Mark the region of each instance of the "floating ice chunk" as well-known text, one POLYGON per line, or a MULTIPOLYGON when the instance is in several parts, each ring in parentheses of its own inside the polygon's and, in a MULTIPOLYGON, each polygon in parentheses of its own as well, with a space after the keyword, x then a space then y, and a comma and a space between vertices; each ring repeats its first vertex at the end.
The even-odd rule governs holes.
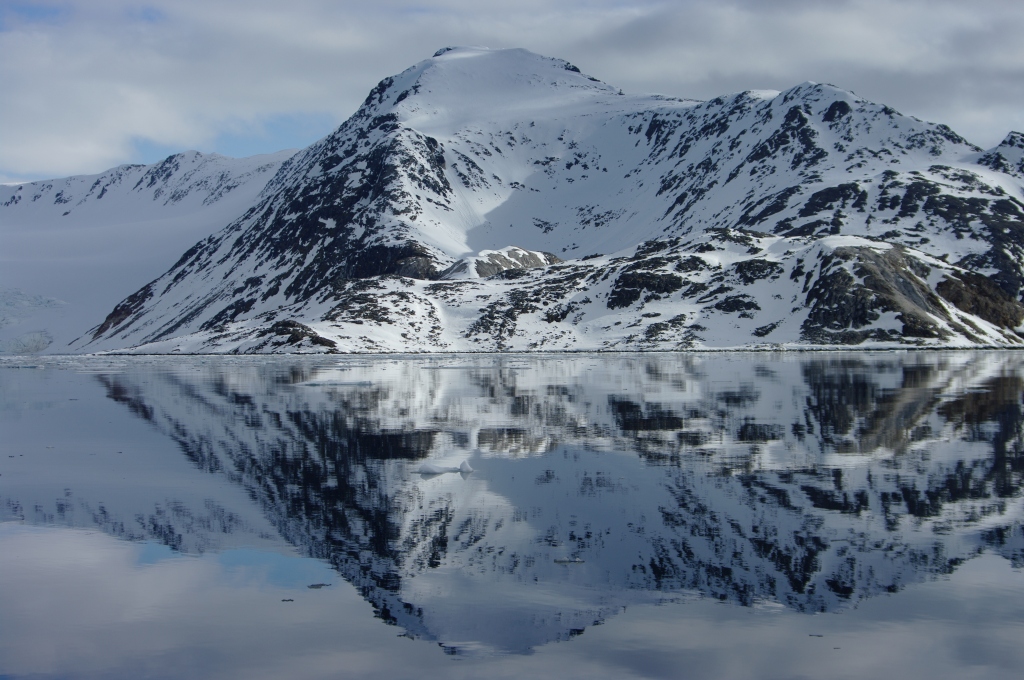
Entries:
POLYGON ((459 472, 466 474, 473 472, 473 468, 468 463, 468 461, 463 461, 460 466, 456 467, 448 466, 442 466, 430 463, 423 463, 417 470, 418 473, 424 475, 434 475, 459 472))

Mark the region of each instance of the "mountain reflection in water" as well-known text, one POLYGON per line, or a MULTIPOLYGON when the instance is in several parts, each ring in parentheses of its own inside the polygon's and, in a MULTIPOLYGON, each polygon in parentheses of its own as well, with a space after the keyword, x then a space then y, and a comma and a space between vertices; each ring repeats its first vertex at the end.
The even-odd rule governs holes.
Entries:
MULTIPOLYGON (((160 361, 95 372, 108 396, 173 439, 194 467, 243 488, 275 531, 309 556, 326 560, 372 604, 377 616, 416 637, 437 640, 452 654, 523 653, 552 640, 569 639, 630 605, 699 595, 743 604, 776 603, 801 612, 831 612, 951 571, 984 550, 1024 564, 1022 477, 1024 473, 1024 368, 1017 353, 753 354, 348 359, 160 361), (428 476, 415 473, 423 461, 455 466, 468 459, 475 473, 428 476)), ((200 551, 244 523, 218 511, 215 498, 201 506, 141 513, 109 502, 89 520, 113 535, 161 542, 183 552, 200 551)), ((7 507, 28 522, 74 516, 75 508, 7 500, 7 507)))

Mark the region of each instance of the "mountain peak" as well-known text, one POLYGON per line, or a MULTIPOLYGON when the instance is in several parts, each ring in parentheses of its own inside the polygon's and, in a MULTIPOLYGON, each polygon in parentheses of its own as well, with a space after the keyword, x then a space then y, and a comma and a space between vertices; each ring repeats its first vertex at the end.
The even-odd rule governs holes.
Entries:
POLYGON ((999 147, 1006 148, 1024 149, 1024 133, 1011 130, 1000 144, 999 147))
POLYGON ((1024 181, 1024 134, 1012 130, 1000 144, 984 153, 978 160, 978 164, 1003 173, 1011 175, 1024 181))
POLYGON ((466 119, 481 116, 486 118, 523 116, 529 108, 547 108, 588 101, 598 97, 618 95, 618 90, 582 73, 577 67, 564 60, 545 57, 521 48, 493 49, 482 47, 446 47, 436 52, 434 56, 378 83, 364 102, 367 113, 378 115, 394 112, 400 116, 422 118, 425 114, 433 118, 451 115, 466 119))
POLYGON ((464 55, 468 53, 482 51, 488 51, 490 48, 479 46, 481 47, 465 46, 449 46, 438 49, 433 55, 433 58, 438 58, 445 55, 454 56, 464 55))

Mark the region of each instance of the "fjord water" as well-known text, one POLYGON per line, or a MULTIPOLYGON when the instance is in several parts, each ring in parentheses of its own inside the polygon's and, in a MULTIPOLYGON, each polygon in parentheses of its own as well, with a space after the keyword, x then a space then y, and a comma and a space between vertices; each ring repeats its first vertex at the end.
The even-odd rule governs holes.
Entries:
POLYGON ((222 357, 4 359, 0 370, 0 677, 94 678, 571 677, 1019 677, 1024 651, 1024 356, 1014 352, 866 353, 247 358, 222 357), (468 460, 473 473, 418 474, 423 463, 454 468, 468 460))

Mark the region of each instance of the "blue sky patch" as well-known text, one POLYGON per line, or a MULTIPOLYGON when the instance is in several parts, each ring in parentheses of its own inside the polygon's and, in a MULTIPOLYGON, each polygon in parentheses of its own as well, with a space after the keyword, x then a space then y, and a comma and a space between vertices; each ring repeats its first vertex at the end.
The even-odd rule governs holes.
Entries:
POLYGON ((0 31, 10 30, 18 25, 37 23, 55 23, 69 17, 71 13, 70 8, 55 4, 48 4, 32 2, 15 2, 11 3, 4 3, 0 8, 0 31))
POLYGON ((282 588, 290 589, 307 588, 310 584, 324 583, 334 585, 340 580, 340 576, 324 563, 314 559, 250 549, 231 549, 218 554, 216 559, 226 572, 243 572, 260 577, 268 584, 282 588))

